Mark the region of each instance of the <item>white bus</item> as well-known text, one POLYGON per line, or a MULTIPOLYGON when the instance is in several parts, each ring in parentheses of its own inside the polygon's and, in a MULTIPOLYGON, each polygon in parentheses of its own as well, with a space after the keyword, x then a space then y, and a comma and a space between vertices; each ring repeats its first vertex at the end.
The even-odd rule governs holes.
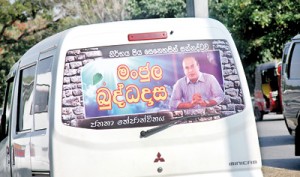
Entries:
POLYGON ((228 30, 218 21, 207 18, 176 18, 172 19, 156 19, 114 22, 75 27, 45 39, 28 50, 11 69, 7 79, 7 88, 1 120, 0 153, 0 177, 6 177, 101 177, 148 177, 153 176, 216 177, 262 177, 261 159, 254 115, 250 96, 243 68, 234 42, 228 30))

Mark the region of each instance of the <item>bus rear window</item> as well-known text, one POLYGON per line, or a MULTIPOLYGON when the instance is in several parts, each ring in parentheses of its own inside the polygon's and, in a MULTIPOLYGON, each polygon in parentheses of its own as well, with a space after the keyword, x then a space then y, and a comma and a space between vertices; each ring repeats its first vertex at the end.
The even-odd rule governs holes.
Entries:
POLYGON ((244 102, 237 71, 227 40, 206 40, 204 41, 185 41, 108 46, 69 50, 66 55, 65 66, 62 105, 62 120, 65 125, 93 129, 109 129, 154 126, 166 123, 180 117, 194 115, 187 123, 193 123, 220 119, 238 113, 244 109, 244 102))

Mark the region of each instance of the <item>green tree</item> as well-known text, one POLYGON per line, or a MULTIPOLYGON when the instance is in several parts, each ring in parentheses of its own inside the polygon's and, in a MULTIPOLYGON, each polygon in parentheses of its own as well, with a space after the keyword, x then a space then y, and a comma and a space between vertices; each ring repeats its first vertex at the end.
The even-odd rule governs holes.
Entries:
POLYGON ((55 26, 56 22, 53 19, 53 8, 52 4, 45 1, 17 0, 13 1, 7 0, 0 0, 0 64, 0 105, 2 105, 5 89, 5 79, 12 65, 33 45, 50 34, 54 33, 56 28, 55 26))
POLYGON ((139 19, 158 18, 169 18, 182 17, 186 15, 186 4, 184 0, 129 0, 127 8, 129 15, 131 19, 139 19))
POLYGON ((217 19, 226 25, 230 31, 237 45, 248 80, 250 88, 250 91, 253 91, 254 81, 254 71, 257 64, 273 60, 280 60, 283 46, 288 40, 299 32, 298 28, 300 21, 300 5, 298 1, 288 0, 275 0, 271 1, 265 0, 209 0, 210 13, 210 17, 217 19))
POLYGON ((128 14, 126 8, 128 0, 72 0, 74 1, 66 0, 52 0, 56 5, 56 10, 58 15, 62 20, 66 20, 70 23, 69 27, 76 25, 90 24, 106 22, 115 21, 119 21, 123 20, 128 19, 128 14))
POLYGON ((107 21, 122 20, 125 19, 118 16, 122 16, 125 10, 124 3, 128 0, 90 0, 86 1, 80 0, 71 1, 67 0, 41 0, 37 1, 27 0, 0 0, 0 79, 0 106, 2 105, 5 92, 5 85, 6 77, 12 65, 30 48, 35 44, 47 37, 71 27, 79 25, 107 21))

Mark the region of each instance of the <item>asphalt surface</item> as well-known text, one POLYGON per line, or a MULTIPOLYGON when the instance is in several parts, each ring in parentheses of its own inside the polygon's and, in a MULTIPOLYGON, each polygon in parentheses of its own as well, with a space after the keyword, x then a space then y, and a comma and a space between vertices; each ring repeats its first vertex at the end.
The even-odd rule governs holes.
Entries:
POLYGON ((286 177, 290 176, 293 177, 300 177, 300 157, 294 155, 294 137, 289 134, 285 126, 284 120, 282 115, 273 114, 269 114, 264 116, 264 120, 257 122, 257 128, 261 150, 262 161, 263 167, 263 172, 265 177, 286 177))

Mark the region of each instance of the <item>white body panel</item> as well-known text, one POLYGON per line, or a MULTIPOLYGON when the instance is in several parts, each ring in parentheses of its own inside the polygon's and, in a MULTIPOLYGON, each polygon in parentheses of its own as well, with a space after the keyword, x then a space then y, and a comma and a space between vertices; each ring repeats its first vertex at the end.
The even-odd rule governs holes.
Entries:
MULTIPOLYGON (((48 108, 49 116, 49 127, 39 133, 31 133, 31 140, 27 137, 29 143, 36 143, 30 148, 35 148, 35 156, 31 158, 31 165, 28 169, 34 171, 47 171, 48 165, 51 177, 58 177, 107 176, 111 177, 130 176, 140 177, 161 176, 189 176, 193 177, 200 176, 208 177, 217 176, 240 176, 245 177, 262 176, 261 167, 261 160, 256 128, 249 91, 240 59, 234 43, 229 33, 223 25, 213 19, 160 19, 117 22, 77 27, 47 39, 27 53, 43 51, 52 46, 56 46, 53 49, 52 86, 50 92, 51 97, 48 108), (62 118, 66 109, 62 108, 64 96, 62 90, 66 81, 63 76, 66 69, 73 69, 65 65, 66 53, 71 50, 84 48, 133 44, 143 44, 159 42, 193 41, 194 40, 222 40, 227 41, 230 48, 232 57, 236 66, 235 71, 239 77, 239 86, 242 90, 243 110, 218 120, 195 123, 189 123, 176 125, 145 138, 140 138, 140 132, 154 127, 153 126, 126 128, 117 128, 97 130, 76 127, 63 124, 62 118), (168 32, 168 37, 163 39, 128 42, 127 34, 138 33, 157 32, 164 31, 168 32), (49 156, 44 154, 49 152, 49 156)), ((224 90, 230 100, 231 89, 224 90)), ((22 61, 29 64, 33 61, 22 61)), ((27 168, 25 164, 20 165, 27 168)), ((222 58, 224 63, 226 58, 222 58)), ((26 177, 28 175, 20 175, 26 177)))

